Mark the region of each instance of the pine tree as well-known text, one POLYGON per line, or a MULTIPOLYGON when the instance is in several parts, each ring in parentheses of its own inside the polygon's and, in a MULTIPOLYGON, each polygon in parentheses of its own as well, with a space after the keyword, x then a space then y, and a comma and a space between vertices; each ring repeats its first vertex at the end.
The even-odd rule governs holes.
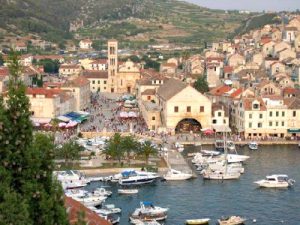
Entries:
POLYGON ((1 181, 0 190, 0 225, 5 224, 11 224, 16 225, 20 224, 49 225, 67 225, 68 223, 64 206, 63 197, 63 193, 60 185, 53 179, 52 174, 54 167, 54 152, 53 138, 40 134, 33 135, 33 130, 32 123, 30 119, 31 115, 29 101, 25 94, 26 88, 20 78, 22 68, 19 62, 18 56, 14 53, 9 56, 10 77, 6 105, 0 98, 0 177, 1 181))

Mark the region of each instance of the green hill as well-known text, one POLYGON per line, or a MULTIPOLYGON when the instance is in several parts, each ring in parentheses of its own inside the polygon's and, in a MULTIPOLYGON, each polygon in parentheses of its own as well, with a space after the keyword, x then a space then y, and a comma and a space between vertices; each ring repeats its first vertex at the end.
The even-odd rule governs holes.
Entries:
POLYGON ((199 45, 206 41, 211 41, 225 38, 236 29, 249 17, 235 12, 227 12, 220 10, 212 10, 197 6, 183 1, 171 0, 64 0, 0 0, 0 32, 5 33, 18 34, 22 35, 30 33, 36 33, 47 40, 55 42, 60 42, 67 39, 88 37, 99 40, 100 42, 113 37, 128 43, 132 43, 138 45, 146 43, 168 42, 175 43, 181 43, 191 45, 199 45), (73 33, 69 33, 70 22, 77 20, 84 20, 84 27, 73 33))

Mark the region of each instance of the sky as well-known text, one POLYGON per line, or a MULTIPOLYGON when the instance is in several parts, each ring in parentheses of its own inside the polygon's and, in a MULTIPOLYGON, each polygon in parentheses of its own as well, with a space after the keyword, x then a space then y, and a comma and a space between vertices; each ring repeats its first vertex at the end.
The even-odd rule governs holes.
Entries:
POLYGON ((226 10, 231 9, 245 10, 254 11, 264 11, 262 10, 269 11, 293 11, 297 9, 300 9, 300 0, 184 0, 191 3, 199 4, 198 5, 214 9, 222 9, 226 10))

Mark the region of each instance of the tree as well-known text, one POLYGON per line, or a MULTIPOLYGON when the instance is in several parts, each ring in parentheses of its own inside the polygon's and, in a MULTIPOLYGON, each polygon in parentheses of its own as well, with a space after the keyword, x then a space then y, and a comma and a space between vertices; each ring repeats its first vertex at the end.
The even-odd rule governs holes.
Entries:
POLYGON ((51 225, 56 224, 67 225, 68 223, 63 200, 63 193, 60 185, 53 179, 52 175, 54 166, 53 157, 53 140, 49 137, 40 134, 33 136, 29 100, 26 96, 25 91, 25 87, 20 78, 21 68, 19 61, 19 56, 13 51, 9 57, 9 65, 10 73, 7 99, 4 105, 3 99, 0 100, 0 176, 1 181, 0 190, 0 224, 18 224, 51 225))
POLYGON ((198 90, 199 92, 204 93, 209 91, 208 83, 207 82, 204 76, 202 76, 198 78, 194 85, 194 88, 198 90))
POLYGON ((144 156, 145 157, 145 161, 148 166, 148 164, 150 155, 151 157, 151 155, 155 155, 159 152, 157 150, 150 141, 145 141, 145 142, 141 144, 139 151, 139 154, 144 156))
POLYGON ((120 163, 123 156, 124 156, 124 152, 122 146, 122 138, 120 134, 119 133, 115 133, 113 137, 108 141, 104 150, 103 153, 109 156, 113 159, 117 159, 119 162, 120 163))
POLYGON ((44 67, 44 71, 47 73, 58 73, 59 67, 60 64, 58 60, 44 59, 43 59, 39 61, 39 65, 42 65, 44 67))
POLYGON ((126 136, 121 139, 121 146, 122 152, 126 153, 126 155, 129 165, 130 163, 130 158, 131 154, 137 152, 138 146, 139 148, 139 143, 137 142, 133 136, 126 136))
POLYGON ((67 166, 70 165, 71 161, 80 159, 80 151, 81 153, 84 149, 83 147, 79 145, 74 141, 70 141, 64 144, 63 144, 61 148, 56 148, 56 158, 64 159, 67 166))

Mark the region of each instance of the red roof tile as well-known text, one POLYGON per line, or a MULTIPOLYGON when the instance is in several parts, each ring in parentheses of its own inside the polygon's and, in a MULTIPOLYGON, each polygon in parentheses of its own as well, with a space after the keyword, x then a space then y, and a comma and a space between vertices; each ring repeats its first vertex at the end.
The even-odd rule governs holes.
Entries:
POLYGON ((240 96, 240 94, 244 91, 242 90, 244 89, 240 88, 238 89, 232 93, 231 93, 230 97, 235 98, 240 96))
POLYGON ((224 66, 224 73, 229 73, 233 72, 233 67, 231 66, 224 66))
POLYGON ((224 85, 222 86, 220 86, 213 89, 209 92, 211 95, 220 96, 228 92, 232 89, 230 86, 224 85))

